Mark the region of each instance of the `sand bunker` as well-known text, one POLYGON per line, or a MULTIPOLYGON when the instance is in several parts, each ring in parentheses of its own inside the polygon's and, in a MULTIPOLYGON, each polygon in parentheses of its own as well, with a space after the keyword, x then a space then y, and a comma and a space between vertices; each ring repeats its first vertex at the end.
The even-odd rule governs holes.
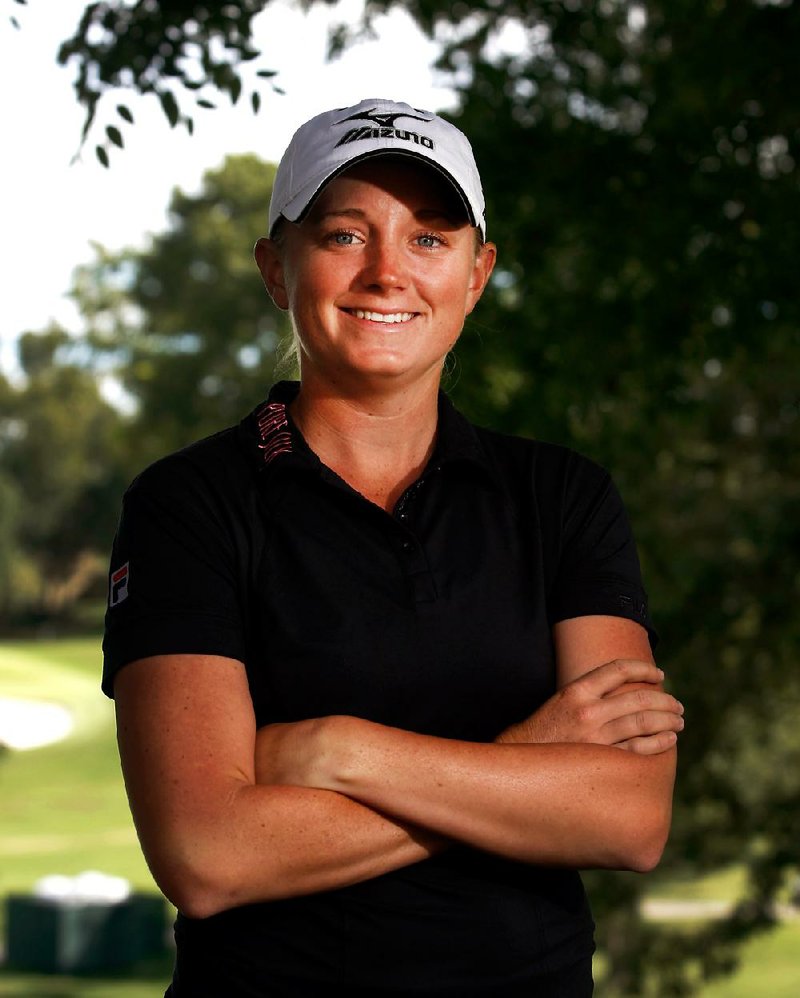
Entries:
POLYGON ((72 732, 74 724, 71 712, 62 705, 41 701, 5 698, 0 698, 0 744, 15 750, 24 750, 36 748, 56 742, 66 737, 72 732))

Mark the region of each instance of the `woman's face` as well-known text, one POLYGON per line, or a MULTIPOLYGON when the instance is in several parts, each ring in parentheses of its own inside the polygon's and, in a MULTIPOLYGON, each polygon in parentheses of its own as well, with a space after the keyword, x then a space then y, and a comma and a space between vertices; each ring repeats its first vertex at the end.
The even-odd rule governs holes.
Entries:
POLYGON ((420 379, 438 383, 444 358, 459 337, 465 317, 477 303, 491 272, 496 252, 491 243, 476 249, 475 231, 469 224, 454 190, 431 169, 402 161, 378 159, 357 165, 328 184, 301 225, 285 224, 279 244, 261 240, 256 254, 267 286, 277 304, 291 313, 299 346, 302 378, 320 378, 342 390, 405 386, 420 379))

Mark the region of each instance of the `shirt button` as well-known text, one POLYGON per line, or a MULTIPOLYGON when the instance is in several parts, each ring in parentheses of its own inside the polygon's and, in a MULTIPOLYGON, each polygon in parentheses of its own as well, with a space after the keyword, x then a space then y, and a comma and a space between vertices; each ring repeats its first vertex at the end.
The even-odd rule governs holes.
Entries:
POLYGON ((413 545, 411 541, 405 540, 407 541, 404 541, 402 546, 404 551, 409 551, 412 549, 413 545))

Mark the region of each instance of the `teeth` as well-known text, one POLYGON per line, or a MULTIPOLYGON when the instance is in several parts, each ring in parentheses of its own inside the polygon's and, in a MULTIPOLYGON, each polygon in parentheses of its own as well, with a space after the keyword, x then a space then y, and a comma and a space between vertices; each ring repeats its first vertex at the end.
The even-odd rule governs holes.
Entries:
POLYGON ((371 321, 387 323, 401 323, 409 321, 414 318, 415 313, 409 312, 402 312, 386 314, 358 309, 353 309, 351 313, 360 319, 365 319, 371 321))

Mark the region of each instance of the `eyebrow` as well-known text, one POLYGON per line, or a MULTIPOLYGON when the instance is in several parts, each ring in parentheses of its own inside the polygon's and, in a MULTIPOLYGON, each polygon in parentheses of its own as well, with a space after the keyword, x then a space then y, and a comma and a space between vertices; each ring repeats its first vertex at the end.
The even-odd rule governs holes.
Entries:
MULTIPOLYGON (((456 227, 462 220, 454 215, 447 213, 439 208, 422 208, 414 213, 414 217, 422 221, 441 220, 456 227)), ((352 218, 363 219, 367 217, 367 213, 363 209, 353 208, 342 208, 340 209, 332 209, 319 213, 314 221, 321 223, 327 219, 344 218, 352 218)))
POLYGON ((316 220, 320 222, 324 221, 329 218, 346 217, 356 217, 358 218, 365 217, 365 212, 359 209, 353 208, 346 208, 342 209, 333 209, 316 214, 316 220))

